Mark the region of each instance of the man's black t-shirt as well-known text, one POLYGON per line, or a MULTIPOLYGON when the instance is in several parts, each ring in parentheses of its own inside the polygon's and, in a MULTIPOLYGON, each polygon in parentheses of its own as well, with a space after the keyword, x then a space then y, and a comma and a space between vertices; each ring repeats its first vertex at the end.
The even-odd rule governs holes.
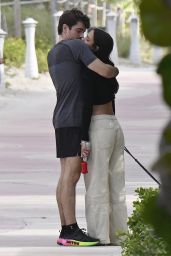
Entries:
POLYGON ((57 94, 57 103, 54 112, 53 118, 53 122, 54 128, 71 127, 82 127, 83 103, 82 90, 83 84, 81 70, 82 65, 88 66, 92 62, 97 58, 83 41, 77 39, 75 40, 70 40, 62 41, 54 46, 50 51, 48 55, 48 62, 49 72, 56 90, 57 94))

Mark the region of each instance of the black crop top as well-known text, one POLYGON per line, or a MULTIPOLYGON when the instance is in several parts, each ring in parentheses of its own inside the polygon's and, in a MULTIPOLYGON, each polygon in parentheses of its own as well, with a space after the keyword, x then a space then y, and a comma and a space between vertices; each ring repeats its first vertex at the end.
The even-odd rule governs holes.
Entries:
POLYGON ((116 78, 107 79, 90 70, 87 68, 83 68, 83 73, 82 71, 83 79, 83 85, 82 92, 83 90, 84 107, 83 111, 82 132, 82 140, 89 141, 89 138, 88 133, 91 120, 93 105, 100 105, 105 104, 111 101, 113 102, 113 111, 115 114, 115 106, 114 101, 115 95, 119 89, 119 85, 116 79, 116 78))

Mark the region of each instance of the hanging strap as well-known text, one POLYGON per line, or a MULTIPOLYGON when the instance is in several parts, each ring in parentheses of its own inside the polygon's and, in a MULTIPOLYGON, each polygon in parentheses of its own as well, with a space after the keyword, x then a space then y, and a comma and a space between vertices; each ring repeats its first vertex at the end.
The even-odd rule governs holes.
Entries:
POLYGON ((136 161, 147 174, 159 185, 160 188, 161 184, 148 170, 134 157, 126 147, 124 147, 124 150, 136 161))

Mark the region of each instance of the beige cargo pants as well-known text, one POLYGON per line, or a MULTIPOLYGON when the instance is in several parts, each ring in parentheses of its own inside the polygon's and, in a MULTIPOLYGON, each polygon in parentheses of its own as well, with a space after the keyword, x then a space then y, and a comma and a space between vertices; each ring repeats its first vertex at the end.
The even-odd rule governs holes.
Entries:
POLYGON ((115 116, 109 115, 97 115, 92 117, 90 129, 91 154, 88 161, 88 174, 84 175, 86 188, 85 203, 86 219, 88 232, 90 236, 100 239, 101 243, 107 244, 110 243, 118 245, 120 241, 117 237, 117 232, 123 231, 127 231, 127 213, 125 189, 124 153, 124 136, 121 128, 115 116))

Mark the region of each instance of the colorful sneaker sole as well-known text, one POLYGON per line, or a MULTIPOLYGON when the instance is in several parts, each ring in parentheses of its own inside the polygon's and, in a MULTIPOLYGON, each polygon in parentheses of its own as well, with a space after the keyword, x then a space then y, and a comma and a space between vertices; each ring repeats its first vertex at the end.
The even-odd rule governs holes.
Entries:
POLYGON ((99 244, 99 241, 95 242, 85 242, 73 240, 67 239, 58 238, 60 239, 57 239, 57 244, 65 246, 94 246, 99 244))

